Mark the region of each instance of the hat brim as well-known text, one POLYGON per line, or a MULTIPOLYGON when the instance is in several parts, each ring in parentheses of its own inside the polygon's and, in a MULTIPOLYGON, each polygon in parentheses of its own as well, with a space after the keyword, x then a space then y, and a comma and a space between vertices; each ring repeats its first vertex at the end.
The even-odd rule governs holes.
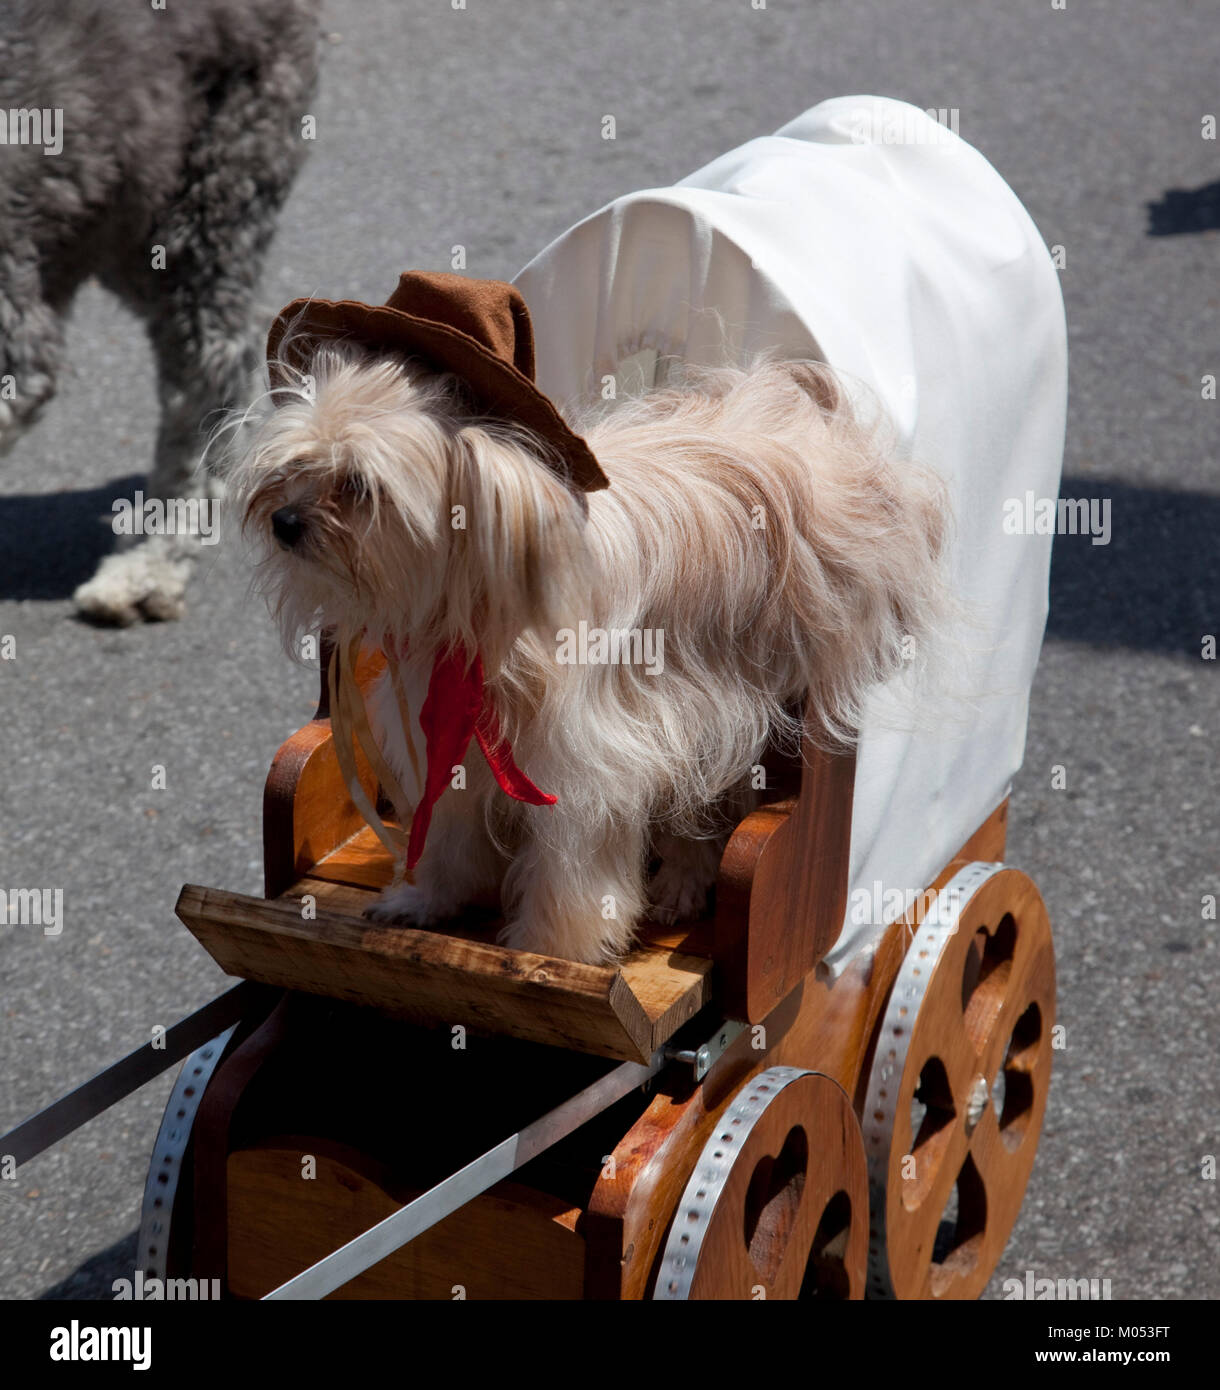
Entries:
POLYGON ((424 360, 431 366, 461 377, 476 408, 520 424, 552 446, 564 464, 564 477, 580 491, 596 491, 610 484, 586 442, 569 428, 550 399, 521 371, 460 330, 383 305, 374 306, 359 302, 300 299, 288 305, 272 323, 267 342, 267 362, 273 389, 293 385, 293 372, 305 373, 316 348, 325 341, 351 341, 381 352, 397 352, 424 360))

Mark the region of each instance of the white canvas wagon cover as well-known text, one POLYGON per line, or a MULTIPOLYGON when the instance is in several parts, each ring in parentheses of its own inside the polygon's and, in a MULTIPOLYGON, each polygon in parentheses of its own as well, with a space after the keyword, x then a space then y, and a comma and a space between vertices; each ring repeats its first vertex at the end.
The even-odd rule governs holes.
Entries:
POLYGON ((1057 272, 1032 220, 999 174, 946 124, 902 102, 860 95, 824 101, 769 136, 749 141, 672 186, 623 196, 566 231, 516 277, 535 323, 538 386, 560 404, 600 394, 607 375, 627 391, 653 382, 658 353, 693 361, 722 361, 722 322, 739 360, 762 348, 823 361, 872 390, 889 412, 906 453, 936 469, 949 485, 955 521, 952 562, 955 586, 975 614, 961 641, 974 657, 953 671, 953 688, 973 697, 945 729, 903 729, 879 713, 861 729, 852 831, 849 910, 845 930, 826 963, 838 970, 881 925, 861 909, 867 899, 892 921, 900 898, 920 891, 1005 796, 1023 757, 1028 700, 1046 621, 1051 535, 1008 535, 1003 525, 1007 500, 1058 496, 1066 411, 1066 333, 1057 272))

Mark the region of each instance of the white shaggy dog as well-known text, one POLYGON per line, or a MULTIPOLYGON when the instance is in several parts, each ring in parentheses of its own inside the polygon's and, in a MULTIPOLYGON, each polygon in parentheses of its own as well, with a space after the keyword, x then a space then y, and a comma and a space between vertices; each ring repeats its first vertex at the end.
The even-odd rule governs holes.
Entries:
POLYGON ((262 574, 288 641, 310 627, 329 632, 340 647, 365 633, 392 662, 368 700, 371 724, 388 766, 414 802, 423 779, 394 684, 417 719, 437 656, 448 650, 480 657, 487 700, 520 768, 556 801, 542 806, 504 796, 484 759, 467 758, 465 787, 441 796, 414 880, 388 889, 370 915, 426 927, 477 903, 503 904, 505 945, 591 963, 622 955, 642 917, 671 921, 703 911, 727 830, 749 800, 749 774, 771 739, 795 745, 801 701, 818 737, 851 737, 867 693, 901 669, 904 637, 922 649, 936 634, 947 601, 938 562, 947 521, 942 485, 930 472, 889 455, 879 435, 858 423, 829 369, 817 363, 761 361, 750 368, 680 369, 663 388, 568 424, 581 432, 610 485, 585 492, 571 485, 548 440, 471 404, 461 379, 409 357, 339 341, 299 347, 308 386, 280 389, 230 482, 246 523, 265 552, 262 574), (587 631, 654 633, 649 661, 564 662, 560 653, 583 622, 587 631), (649 856, 662 859, 648 893, 649 856))

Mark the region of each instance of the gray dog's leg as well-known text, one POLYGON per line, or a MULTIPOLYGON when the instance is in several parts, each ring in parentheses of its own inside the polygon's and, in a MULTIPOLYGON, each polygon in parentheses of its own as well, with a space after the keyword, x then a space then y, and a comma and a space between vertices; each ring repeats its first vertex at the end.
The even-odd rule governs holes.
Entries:
MULTIPOLYGON (((0 249, 0 394, 0 455, 6 454, 20 434, 31 425, 55 393, 64 347, 61 313, 44 299, 39 258, 33 246, 12 243, 0 249)), ((0 233, 17 234, 17 228, 0 223, 0 233)))
MULTIPOLYGON (((224 411, 249 399, 258 360, 250 324, 254 293, 279 210, 305 153, 297 114, 313 79, 310 57, 288 50, 259 76, 233 75, 213 97, 209 119, 193 140, 186 162, 185 184, 151 232, 150 246, 164 246, 164 270, 150 272, 147 259, 112 270, 107 284, 144 315, 157 363, 161 415, 154 461, 145 496, 173 503, 220 496, 220 483, 200 466, 207 435, 222 420, 224 411)), ((121 538, 119 547, 75 594, 78 608, 97 619, 120 623, 180 616, 193 560, 209 551, 195 534, 121 538)))

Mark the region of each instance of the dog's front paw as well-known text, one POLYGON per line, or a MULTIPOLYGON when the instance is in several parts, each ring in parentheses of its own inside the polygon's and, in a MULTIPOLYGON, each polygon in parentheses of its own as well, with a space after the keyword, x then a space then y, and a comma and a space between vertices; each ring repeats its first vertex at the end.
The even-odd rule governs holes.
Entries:
POLYGON ((413 884, 403 884, 397 887, 386 889, 378 900, 364 910, 364 916, 376 922, 425 928, 431 927, 453 915, 453 905, 439 902, 435 897, 413 884))
POLYGON ((118 626, 130 626, 141 620, 141 611, 123 587, 117 587, 111 582, 110 577, 100 574, 77 587, 72 597, 79 613, 97 623, 118 626))
MULTIPOLYGON (((497 935, 497 943, 509 949, 549 956, 564 956, 557 933, 536 922, 518 918, 507 922, 497 935)), ((569 955, 568 958, 579 959, 577 955, 569 955)), ((568 943, 570 952, 573 947, 568 943)), ((592 954, 589 959, 597 958, 592 954)))
POLYGON ((170 547, 149 541, 130 549, 106 556, 93 578, 78 587, 73 596, 78 612, 96 622, 124 626, 143 620, 168 621, 180 618, 185 610, 184 596, 190 569, 190 561, 173 554, 170 547))
POLYGON ((523 918, 511 919, 497 934, 497 943, 510 949, 566 959, 580 963, 598 965, 611 964, 620 958, 629 947, 632 933, 630 927, 596 917, 583 922, 574 916, 567 918, 561 925, 523 918))

